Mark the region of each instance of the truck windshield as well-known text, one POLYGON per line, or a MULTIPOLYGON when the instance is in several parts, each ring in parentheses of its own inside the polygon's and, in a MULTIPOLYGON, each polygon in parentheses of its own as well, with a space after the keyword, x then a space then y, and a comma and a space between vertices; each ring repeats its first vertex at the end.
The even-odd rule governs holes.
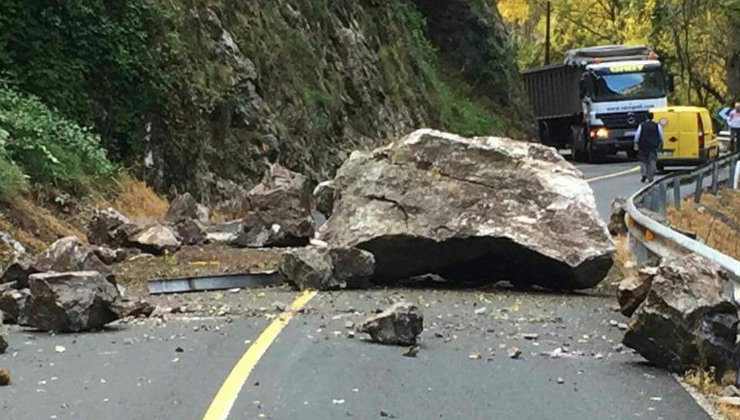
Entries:
POLYGON ((664 97, 666 93, 664 78, 664 73, 660 70, 653 70, 655 71, 608 74, 594 74, 594 101, 609 101, 635 99, 655 98, 664 97))

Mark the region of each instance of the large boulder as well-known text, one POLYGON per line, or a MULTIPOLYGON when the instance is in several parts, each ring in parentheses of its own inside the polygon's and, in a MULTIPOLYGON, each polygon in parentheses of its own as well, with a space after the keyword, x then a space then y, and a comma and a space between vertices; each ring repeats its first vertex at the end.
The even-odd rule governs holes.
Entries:
POLYGON ((180 249, 182 244, 173 230, 167 226, 159 225, 153 225, 141 229, 130 235, 125 245, 140 249, 143 252, 159 255, 167 253, 173 253, 180 249))
POLYGON ((209 217, 209 212, 207 208, 196 201, 190 193, 185 193, 173 199, 164 217, 165 221, 171 224, 176 224, 188 220, 193 220, 203 223, 207 221, 209 217))
POLYGON ((374 281, 386 281, 433 273, 441 275, 449 280, 494 282, 503 280, 522 285, 536 284, 557 289, 579 289, 592 287, 604 278, 611 266, 614 247, 605 225, 598 215, 592 191, 580 172, 552 149, 541 145, 494 137, 468 139, 451 134, 426 129, 417 131, 387 146, 371 152, 354 152, 339 170, 335 179, 336 197, 332 215, 319 232, 320 238, 335 247, 358 247, 373 253, 376 261, 374 281))
POLYGON ((419 313, 417 306, 411 303, 405 302, 400 302, 393 305, 389 308, 365 320, 360 326, 359 331, 369 334, 372 340, 381 344, 402 345, 411 345, 416 344, 416 340, 418 336, 423 330, 423 315, 419 313))
POLYGON ((95 253, 92 248, 84 245, 74 236, 69 236, 59 239, 53 243, 37 256, 33 264, 33 268, 38 272, 60 272, 90 270, 108 272, 109 270, 106 266, 95 253))
POLYGON ((288 282, 295 285, 302 290, 328 290, 363 287, 367 286, 369 277, 373 274, 374 266, 374 256, 368 252, 355 248, 304 247, 290 250, 282 255, 279 263, 280 271, 288 282))
POLYGON ((714 262, 695 255, 663 259, 652 279, 650 288, 644 301, 633 314, 623 341, 625 345, 634 349, 655 365, 679 372, 696 367, 704 368, 715 367, 719 378, 726 370, 736 368, 737 359, 738 308, 733 301, 730 283, 714 262))
POLYGON ((125 215, 112 208, 102 210, 97 210, 90 219, 87 226, 87 236, 89 243, 97 245, 105 245, 113 247, 117 247, 122 245, 121 236, 117 231, 121 226, 132 223, 125 215))
POLYGON ((93 271, 84 271, 80 272, 56 273, 40 273, 32 275, 29 279, 31 298, 26 309, 26 322, 32 327, 46 331, 75 332, 101 328, 102 326, 119 318, 120 296, 118 289, 101 274, 93 271))
POLYGON ((23 252, 16 252, 13 256, 10 262, 0 277, 0 284, 15 282, 15 288, 24 288, 28 287, 28 277, 32 274, 39 272, 34 263, 34 258, 23 252))
POLYGON ((242 222, 239 235, 241 239, 237 238, 234 245, 243 246, 300 246, 307 245, 310 239, 315 235, 315 225, 312 216, 314 204, 308 180, 305 176, 291 171, 277 164, 272 164, 260 183, 254 187, 246 196, 242 205, 245 212, 242 222), (274 240, 270 240, 270 231, 278 231, 280 234, 272 234, 274 240))

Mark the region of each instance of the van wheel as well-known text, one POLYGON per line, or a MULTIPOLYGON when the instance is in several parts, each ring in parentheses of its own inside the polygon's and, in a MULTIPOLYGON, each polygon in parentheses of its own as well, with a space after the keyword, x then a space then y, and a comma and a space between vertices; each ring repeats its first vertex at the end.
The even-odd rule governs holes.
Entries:
POLYGON ((638 155, 638 151, 633 149, 629 149, 628 148, 627 153, 628 158, 633 159, 637 159, 638 155))

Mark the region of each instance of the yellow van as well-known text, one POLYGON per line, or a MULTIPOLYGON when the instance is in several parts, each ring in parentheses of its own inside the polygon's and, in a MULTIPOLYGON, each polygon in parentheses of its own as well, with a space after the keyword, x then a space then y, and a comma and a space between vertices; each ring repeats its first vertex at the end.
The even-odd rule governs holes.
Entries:
POLYGON ((712 159, 716 159, 719 154, 719 142, 714 134, 710 115, 707 108, 687 106, 669 106, 650 109, 654 116, 654 121, 662 126, 664 140, 662 150, 658 150, 658 160, 657 164, 658 170, 662 170, 666 166, 680 166, 699 165, 712 159))

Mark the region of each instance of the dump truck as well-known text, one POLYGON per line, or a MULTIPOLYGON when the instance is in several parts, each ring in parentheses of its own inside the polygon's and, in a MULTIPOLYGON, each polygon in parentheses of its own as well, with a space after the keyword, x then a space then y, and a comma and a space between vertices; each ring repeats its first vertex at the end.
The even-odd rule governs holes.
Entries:
POLYGON ((605 45, 571 50, 567 52, 563 62, 525 70, 522 75, 542 143, 560 149, 570 149, 575 160, 582 161, 591 161, 601 155, 612 154, 623 151, 634 158, 633 137, 638 126, 647 119, 649 109, 667 106, 667 94, 673 84, 670 75, 663 67, 656 53, 644 46, 605 45))

